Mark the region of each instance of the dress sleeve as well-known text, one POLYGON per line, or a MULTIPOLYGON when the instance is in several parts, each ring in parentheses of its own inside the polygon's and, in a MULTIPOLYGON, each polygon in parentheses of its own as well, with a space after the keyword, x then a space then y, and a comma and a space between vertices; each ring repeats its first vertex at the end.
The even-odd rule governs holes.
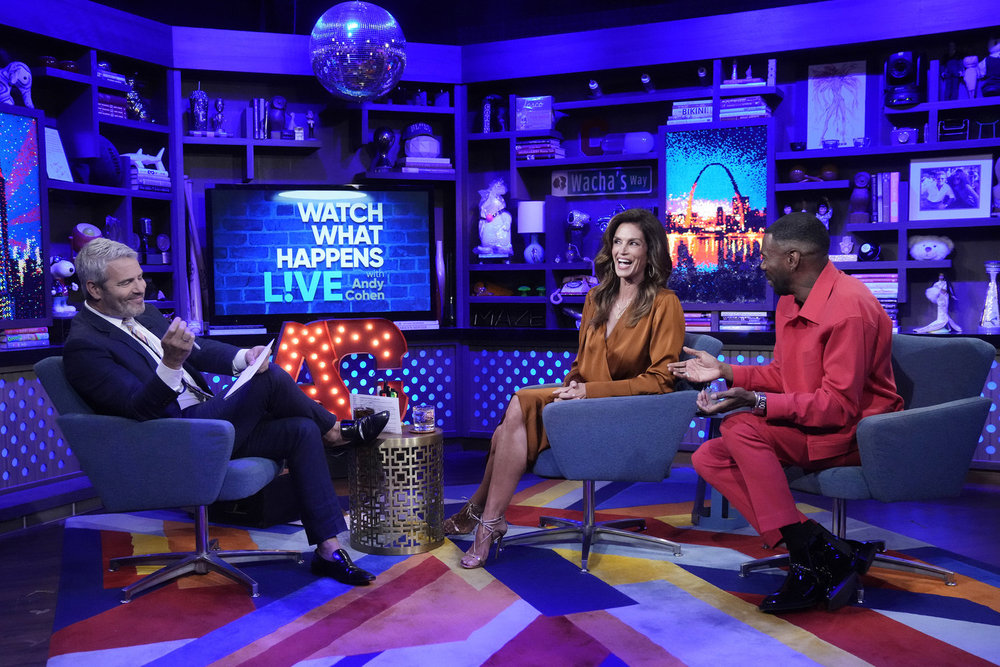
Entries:
POLYGON ((685 332, 683 311, 680 301, 672 291, 662 293, 658 296, 648 317, 651 318, 648 345, 645 350, 637 346, 636 353, 649 360, 649 365, 634 377, 617 380, 586 382, 587 398, 667 393, 673 390, 674 377, 668 369, 668 364, 679 360, 685 332))
POLYGON ((563 382, 563 386, 569 386, 570 381, 584 382, 585 380, 580 372, 578 363, 580 355, 584 352, 588 334, 592 333, 590 330, 590 321, 593 317, 595 308, 592 300, 593 290, 590 290, 586 296, 580 324, 578 340, 578 351, 577 356, 572 363, 571 367, 563 382))

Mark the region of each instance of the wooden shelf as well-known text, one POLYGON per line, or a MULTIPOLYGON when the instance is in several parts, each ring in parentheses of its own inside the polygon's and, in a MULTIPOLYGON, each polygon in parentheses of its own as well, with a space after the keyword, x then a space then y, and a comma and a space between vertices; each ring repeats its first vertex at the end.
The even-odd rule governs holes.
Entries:
POLYGON ((515 160, 515 165, 517 169, 530 168, 557 168, 563 166, 570 166, 603 165, 621 163, 652 162, 658 159, 656 153, 650 152, 642 154, 611 154, 596 156, 587 156, 525 160, 515 160))
POLYGON ((775 186, 775 192, 792 191, 803 191, 826 190, 842 189, 849 188, 852 183, 848 180, 833 180, 831 181, 806 181, 790 183, 777 183, 775 186))

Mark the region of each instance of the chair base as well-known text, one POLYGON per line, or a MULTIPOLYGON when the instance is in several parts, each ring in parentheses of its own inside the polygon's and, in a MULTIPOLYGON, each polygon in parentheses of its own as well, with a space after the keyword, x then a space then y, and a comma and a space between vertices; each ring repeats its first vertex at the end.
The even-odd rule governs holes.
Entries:
POLYGON ((636 533, 626 529, 646 530, 646 524, 644 519, 624 519, 596 522, 594 506, 594 481, 584 480, 583 486, 584 519, 579 521, 575 520, 544 516, 539 519, 539 526, 553 525, 558 527, 505 537, 503 541, 504 546, 549 541, 556 537, 562 542, 581 541, 581 572, 588 572, 588 562, 591 546, 603 535, 648 546, 658 546, 670 549, 675 556, 681 556, 681 546, 669 540, 636 533))
MULTIPOLYGON (((956 576, 954 572, 935 566, 877 552, 872 566, 900 571, 927 575, 940 579, 950 586, 956 585, 956 576)), ((760 569, 788 567, 788 554, 781 554, 743 563, 740 567, 739 576, 745 577, 752 572, 760 569)), ((846 499, 834 499, 832 515, 833 532, 838 538, 846 539, 846 499)))
POLYGON ((114 571, 123 566, 166 565, 159 570, 122 589, 121 603, 130 602, 133 596, 189 573, 202 574, 217 572, 243 585, 252 597, 259 597, 258 583, 239 569, 233 567, 230 563, 287 560, 304 561, 301 552, 286 550, 239 550, 219 551, 217 540, 208 541, 207 507, 199 506, 195 514, 196 550, 188 552, 175 552, 137 555, 114 558, 109 560, 109 570, 114 571))

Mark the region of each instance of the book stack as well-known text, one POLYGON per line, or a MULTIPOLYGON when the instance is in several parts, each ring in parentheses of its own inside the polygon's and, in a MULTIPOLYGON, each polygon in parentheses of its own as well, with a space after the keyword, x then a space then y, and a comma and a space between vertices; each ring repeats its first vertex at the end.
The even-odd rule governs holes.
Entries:
POLYGON ((711 312, 701 311, 685 311, 684 315, 685 321, 685 330, 691 332, 708 332, 712 330, 712 321, 711 312))
POLYGON ((41 347, 49 345, 49 333, 47 327, 28 327, 26 328, 19 328, 0 330, 0 348, 7 349, 12 349, 36 347, 41 347))
POLYGON ((721 311, 719 317, 719 331, 770 331, 772 327, 768 311, 721 311))
POLYGON ((753 95, 749 96, 722 98, 720 101, 720 119, 745 119, 771 117, 771 111, 762 96, 758 95, 753 95))
POLYGON ((515 154, 518 161, 542 159, 546 159, 561 158, 566 156, 566 150, 562 148, 558 138, 550 137, 548 138, 526 139, 518 140, 515 146, 515 154))
POLYGON ((159 192, 171 192, 171 184, 169 174, 166 170, 144 167, 138 167, 135 163, 130 163, 128 168, 129 180, 129 185, 131 189, 136 190, 159 192))
POLYGON ((125 96, 111 93, 98 92, 98 114, 113 118, 119 118, 123 119, 127 118, 127 102, 125 96))
POLYGON ((672 102, 671 114, 667 119, 667 125, 708 122, 712 120, 713 105, 711 99, 699 99, 695 100, 685 100, 672 102))
POLYGON ((899 332, 898 317, 898 275, 894 273, 851 273, 854 277, 860 280, 866 285, 886 311, 892 322, 894 332, 899 332))
POLYGON ((450 158, 444 157, 414 157, 406 156, 400 159, 398 165, 402 173, 431 173, 445 175, 454 174, 455 171, 450 158))
POLYGON ((900 171, 892 172, 879 172, 872 175, 872 222, 880 222, 887 223, 900 221, 900 171))

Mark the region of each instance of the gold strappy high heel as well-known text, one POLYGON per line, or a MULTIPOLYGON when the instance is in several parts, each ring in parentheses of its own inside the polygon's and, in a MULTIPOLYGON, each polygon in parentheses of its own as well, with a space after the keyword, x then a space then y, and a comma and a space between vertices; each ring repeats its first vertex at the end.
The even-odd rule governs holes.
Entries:
POLYGON ((459 511, 444 521, 442 526, 444 534, 453 535, 463 535, 473 532, 478 524, 484 508, 469 501, 465 503, 459 511))
POLYGON ((502 548, 502 541, 508 529, 508 525, 503 514, 493 519, 480 519, 476 522, 482 529, 483 535, 477 530, 472 548, 461 558, 461 566, 466 569, 473 569, 482 567, 488 559, 494 542, 497 542, 497 554, 502 548), (486 553, 482 556, 476 554, 484 548, 486 553))

